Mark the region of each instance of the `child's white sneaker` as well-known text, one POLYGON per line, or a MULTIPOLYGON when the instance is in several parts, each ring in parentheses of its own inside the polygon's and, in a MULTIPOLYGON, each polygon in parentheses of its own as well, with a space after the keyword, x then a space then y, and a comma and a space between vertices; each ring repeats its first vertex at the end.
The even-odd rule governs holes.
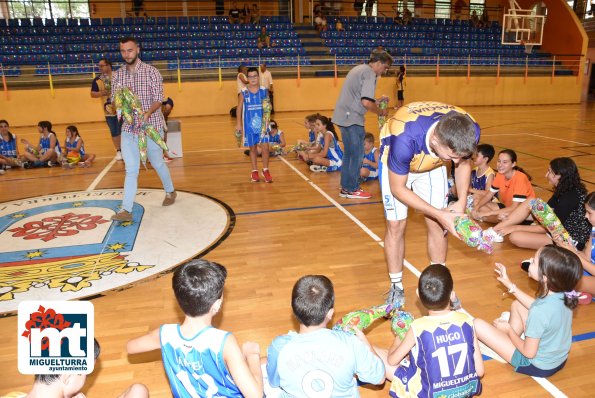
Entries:
POLYGON ((483 236, 491 238, 492 242, 497 243, 501 243, 504 241, 504 237, 497 232, 491 227, 489 228, 483 232, 483 236))

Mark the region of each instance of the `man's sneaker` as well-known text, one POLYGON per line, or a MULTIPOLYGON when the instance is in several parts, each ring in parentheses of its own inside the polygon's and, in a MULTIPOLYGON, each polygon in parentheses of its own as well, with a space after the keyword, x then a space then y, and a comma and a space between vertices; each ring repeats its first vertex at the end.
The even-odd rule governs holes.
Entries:
POLYGON ((531 264, 532 259, 526 259, 528 260, 523 260, 520 265, 521 269, 525 271, 526 272, 528 272, 529 267, 531 264))
POLYGON ((486 237, 491 238, 492 242, 497 243, 501 243, 504 241, 504 237, 497 232, 491 227, 489 228, 483 232, 483 236, 486 237))
POLYGON ((360 188, 355 191, 350 192, 344 189, 342 189, 339 195, 340 197, 352 199, 369 199, 373 196, 360 188))
POLYGON ((310 166, 310 170, 314 172, 326 172, 327 168, 326 166, 318 165, 314 165, 314 164, 310 166))
POLYGON ((405 301, 404 290, 400 288, 394 283, 392 283, 386 299, 386 304, 390 305, 396 309, 400 309, 404 305, 405 301))
POLYGON ((267 183, 272 183, 273 181, 272 177, 270 173, 269 169, 262 169, 262 173, 265 181, 267 183))
POLYGON ((166 155, 163 156, 163 161, 167 164, 171 163, 173 159, 169 157, 166 155))
POLYGON ((175 191, 174 191, 170 193, 166 193, 165 197, 162 203, 162 206, 169 206, 173 204, 174 204, 177 196, 177 192, 175 191))
POLYGON ((128 221, 132 221, 132 214, 129 212, 125 210, 121 210, 121 211, 113 215, 111 218, 112 221, 124 222, 128 221))
POLYGON ((5 174, 5 170, 4 169, 0 169, 0 175, 4 175, 5 174))
POLYGON ((259 174, 257 170, 253 170, 251 173, 251 181, 254 182, 259 182, 260 180, 259 174))
POLYGON ((122 161, 123 159, 122 155, 121 150, 117 150, 115 157, 116 160, 118 161, 122 161))

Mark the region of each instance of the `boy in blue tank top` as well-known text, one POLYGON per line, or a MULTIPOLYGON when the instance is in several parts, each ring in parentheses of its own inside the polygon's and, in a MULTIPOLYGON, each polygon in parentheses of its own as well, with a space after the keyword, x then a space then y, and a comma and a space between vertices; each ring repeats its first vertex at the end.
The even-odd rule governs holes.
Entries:
POLYGON ((166 324, 144 336, 129 341, 127 345, 128 354, 132 354, 161 349, 163 363, 174 397, 240 397, 263 398, 262 375, 260 365, 260 349, 257 343, 245 342, 241 349, 236 339, 230 332, 214 328, 211 323, 222 304, 222 297, 227 271, 222 265, 204 260, 192 260, 178 267, 174 274, 172 284, 177 301, 186 316, 182 324, 166 324))
POLYGON ((403 340, 396 338, 388 353, 387 366, 396 366, 390 390, 390 397, 470 397, 481 394, 482 389, 480 379, 484 373, 483 361, 474 328, 473 318, 469 314, 450 310, 451 302, 454 298, 453 280, 448 268, 440 264, 432 264, 423 271, 418 282, 418 295, 423 306, 428 309, 429 315, 413 321, 403 340))

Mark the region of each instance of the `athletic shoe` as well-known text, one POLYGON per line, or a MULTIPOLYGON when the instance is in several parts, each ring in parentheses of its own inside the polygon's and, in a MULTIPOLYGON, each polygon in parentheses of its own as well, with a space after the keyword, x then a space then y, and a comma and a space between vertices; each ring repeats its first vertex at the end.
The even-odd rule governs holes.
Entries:
POLYGON ((314 165, 314 164, 310 166, 310 170, 314 172, 326 172, 327 168, 326 166, 318 165, 314 165))
POLYGON ((360 188, 355 191, 350 192, 344 189, 341 189, 339 196, 344 198, 355 199, 369 199, 373 196, 360 188))
POLYGON ((404 306, 405 301, 404 290, 400 288, 394 283, 392 283, 386 299, 386 304, 391 305, 394 309, 399 309, 404 306))
POLYGON ((115 214, 111 217, 111 220, 115 221, 122 222, 132 221, 132 214, 129 212, 125 210, 121 210, 121 211, 115 214))
POLYGON ((260 180, 259 174, 257 170, 253 170, 251 173, 251 181, 254 182, 259 182, 260 180))
POLYGON ((167 164, 171 163, 173 159, 169 157, 164 155, 163 158, 164 162, 167 164))
POLYGON ((523 260, 520 265, 521 269, 526 272, 528 272, 529 267, 531 263, 532 259, 526 259, 528 260, 523 260))
POLYGON ((265 181, 267 183, 272 183, 273 181, 272 177, 270 173, 269 169, 262 169, 262 173, 265 181))
POLYGON ((503 243, 504 239, 504 237, 497 232, 491 227, 489 228, 483 232, 483 236, 486 237, 491 238, 492 242, 497 243, 503 243))
POLYGON ((579 295, 578 300, 578 304, 582 305, 586 305, 591 303, 593 298, 591 294, 582 292, 578 292, 579 295))
POLYGON ((29 169, 33 168, 33 166, 31 162, 27 161, 26 160, 23 164, 23 168, 25 169, 29 169))
POLYGON ((121 150, 117 150, 115 157, 116 160, 118 161, 122 161, 123 159, 122 155, 121 150))
POLYGON ((172 191, 174 192, 166 193, 166 194, 164 199, 162 203, 162 206, 169 206, 173 204, 175 202, 177 195, 176 191, 172 191))
POLYGON ((0 175, 4 175, 6 173, 4 169, 0 169, 0 175))

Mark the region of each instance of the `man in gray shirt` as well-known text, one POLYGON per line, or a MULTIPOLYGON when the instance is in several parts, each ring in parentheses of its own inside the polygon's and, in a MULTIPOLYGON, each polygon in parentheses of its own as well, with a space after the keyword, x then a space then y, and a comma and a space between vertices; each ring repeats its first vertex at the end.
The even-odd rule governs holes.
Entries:
POLYGON ((387 115, 387 110, 380 110, 375 102, 375 92, 377 77, 385 73, 393 63, 393 58, 385 50, 374 50, 367 64, 358 65, 349 72, 345 80, 338 100, 336 104, 332 120, 341 130, 344 149, 343 163, 341 171, 341 188, 340 197, 355 199, 368 199, 372 196, 360 188, 360 173, 364 152, 363 143, 365 134, 364 123, 364 114, 369 111, 382 115, 387 115))

